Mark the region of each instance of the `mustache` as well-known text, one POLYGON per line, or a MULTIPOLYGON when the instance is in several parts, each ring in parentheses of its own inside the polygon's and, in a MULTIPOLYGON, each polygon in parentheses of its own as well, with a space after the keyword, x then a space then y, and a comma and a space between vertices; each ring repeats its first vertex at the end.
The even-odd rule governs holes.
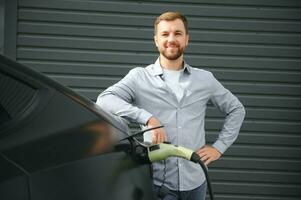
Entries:
POLYGON ((173 46, 179 47, 181 45, 177 42, 166 42, 164 45, 164 47, 173 46))

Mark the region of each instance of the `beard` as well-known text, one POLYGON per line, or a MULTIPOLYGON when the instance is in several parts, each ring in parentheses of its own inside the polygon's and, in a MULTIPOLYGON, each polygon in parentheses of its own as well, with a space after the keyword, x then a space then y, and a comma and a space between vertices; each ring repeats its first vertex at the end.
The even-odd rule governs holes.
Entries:
POLYGON ((165 43, 164 48, 159 49, 160 54, 162 54, 166 59, 171 60, 176 60, 184 54, 185 48, 186 47, 181 47, 178 43, 174 43, 172 44, 166 44, 165 43), (176 49, 172 49, 172 51, 168 50, 168 45, 172 45, 176 47, 176 49))

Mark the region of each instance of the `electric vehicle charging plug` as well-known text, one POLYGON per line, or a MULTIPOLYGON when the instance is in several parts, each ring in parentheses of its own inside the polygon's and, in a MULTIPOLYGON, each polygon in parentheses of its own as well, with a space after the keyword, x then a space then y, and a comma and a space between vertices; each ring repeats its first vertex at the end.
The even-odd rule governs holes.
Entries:
POLYGON ((169 157, 180 157, 193 162, 198 163, 199 163, 203 170, 207 181, 207 184, 210 197, 211 200, 214 200, 214 197, 210 179, 208 174, 207 167, 201 160, 201 159, 198 154, 187 148, 170 144, 165 143, 161 143, 159 144, 151 145, 147 147, 148 154, 148 158, 150 162, 155 162, 163 160, 169 157))
POLYGON ((139 142, 135 137, 144 133, 144 132, 164 127, 163 126, 159 126, 140 131, 121 140, 121 141, 126 140, 130 141, 130 144, 125 144, 125 146, 122 145, 116 148, 117 151, 123 149, 123 150, 127 149, 126 152, 131 155, 133 159, 143 164, 148 163, 157 162, 165 159, 169 157, 180 157, 195 163, 199 163, 203 170, 207 181, 207 185, 209 193, 210 200, 214 200, 214 197, 210 179, 208 174, 207 167, 202 161, 198 154, 187 148, 179 146, 174 145, 166 142, 158 144, 147 144, 139 142))

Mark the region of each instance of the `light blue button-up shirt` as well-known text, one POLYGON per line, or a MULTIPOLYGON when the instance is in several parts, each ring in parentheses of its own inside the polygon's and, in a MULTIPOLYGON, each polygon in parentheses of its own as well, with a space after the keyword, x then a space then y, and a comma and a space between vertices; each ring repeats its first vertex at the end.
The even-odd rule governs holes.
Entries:
MULTIPOLYGON (((185 147, 195 151, 205 145, 205 136, 204 121, 207 102, 211 100, 225 116, 225 121, 219 136, 212 146, 218 149, 222 154, 234 142, 237 137, 245 115, 244 107, 236 97, 219 83, 210 72, 200 69, 194 68, 185 63, 184 66, 184 71, 180 77, 179 82, 184 89, 184 94, 180 101, 167 85, 164 80, 163 70, 160 65, 159 58, 155 63, 143 68, 138 67, 131 70, 124 78, 114 85, 110 87, 98 96, 97 102, 103 109, 132 121, 145 125, 152 115, 159 120, 164 127, 166 132, 168 141, 173 144, 185 147)), ((165 185, 172 190, 191 190, 201 185, 205 180, 205 175, 199 165, 183 159, 173 157, 166 160, 166 168, 164 171, 164 162, 153 163, 153 172, 154 184, 158 185, 162 184, 163 175, 165 170, 165 185)))

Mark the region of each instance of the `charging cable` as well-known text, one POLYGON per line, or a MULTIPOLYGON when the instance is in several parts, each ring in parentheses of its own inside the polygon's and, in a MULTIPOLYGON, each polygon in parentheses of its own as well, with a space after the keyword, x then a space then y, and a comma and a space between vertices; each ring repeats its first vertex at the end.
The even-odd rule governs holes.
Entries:
POLYGON ((150 162, 157 162, 165 159, 169 157, 180 157, 193 162, 200 164, 204 172, 207 182, 208 189, 210 197, 211 200, 214 200, 214 197, 210 179, 208 174, 208 170, 206 165, 202 162, 200 157, 198 154, 187 148, 170 144, 164 143, 159 143, 161 144, 152 145, 147 147, 148 154, 148 158, 150 162))

